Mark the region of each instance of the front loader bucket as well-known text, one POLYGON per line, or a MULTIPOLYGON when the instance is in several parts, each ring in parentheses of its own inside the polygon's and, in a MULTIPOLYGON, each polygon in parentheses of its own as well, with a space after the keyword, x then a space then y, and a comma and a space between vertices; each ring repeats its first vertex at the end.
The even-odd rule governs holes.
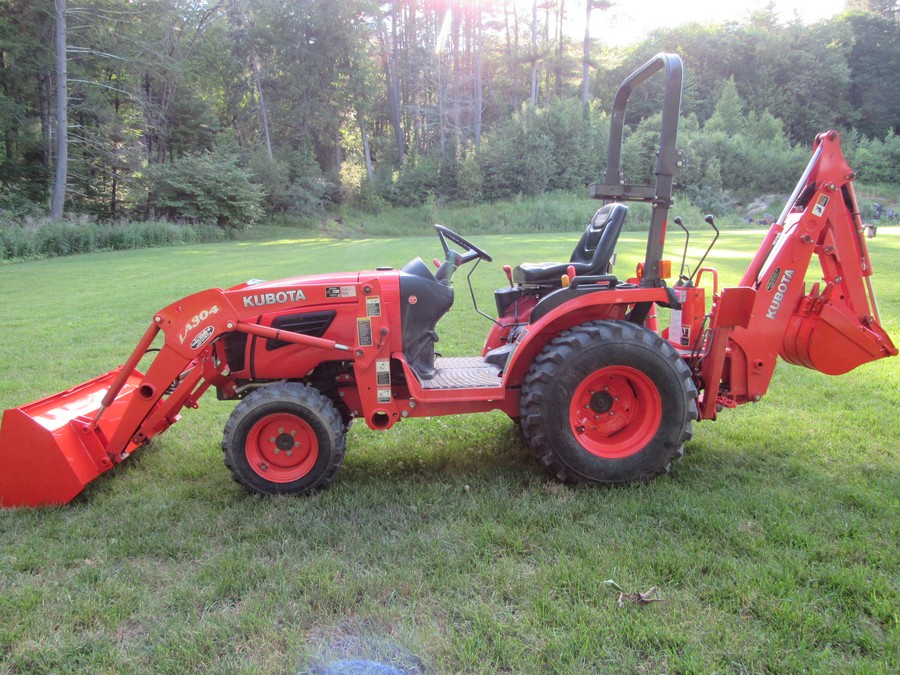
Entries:
POLYGON ((0 507, 15 507, 63 504, 72 500, 91 481, 114 466, 119 458, 111 458, 106 452, 109 434, 117 425, 131 396, 144 377, 136 368, 125 380, 115 399, 102 414, 99 424, 92 424, 102 406, 101 402, 121 371, 117 369, 58 394, 4 412, 0 426, 0 507))

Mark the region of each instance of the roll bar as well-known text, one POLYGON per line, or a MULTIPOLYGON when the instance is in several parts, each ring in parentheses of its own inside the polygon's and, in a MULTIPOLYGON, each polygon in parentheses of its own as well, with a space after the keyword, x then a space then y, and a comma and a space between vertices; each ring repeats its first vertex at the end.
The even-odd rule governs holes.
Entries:
POLYGON ((607 164, 602 183, 590 185, 590 197, 610 201, 638 201, 651 203, 653 208, 642 282, 643 286, 659 286, 659 262, 662 256, 666 221, 671 203, 673 178, 684 163, 683 155, 676 149, 676 143, 682 96, 683 76, 683 62, 677 54, 660 53, 645 63, 621 83, 615 96, 612 113, 607 164), (664 96, 660 134, 660 143, 654 168, 655 186, 632 185, 626 182, 621 161, 626 107, 633 90, 659 71, 664 71, 664 96))

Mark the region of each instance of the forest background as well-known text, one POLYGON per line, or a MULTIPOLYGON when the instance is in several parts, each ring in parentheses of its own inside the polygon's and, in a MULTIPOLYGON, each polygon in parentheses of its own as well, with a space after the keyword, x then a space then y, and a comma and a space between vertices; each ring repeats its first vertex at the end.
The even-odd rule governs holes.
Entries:
MULTIPOLYGON (((686 75, 679 143, 689 161, 679 177, 678 194, 703 212, 742 212, 759 195, 789 192, 805 164, 816 133, 834 128, 841 131, 845 153, 871 198, 863 200, 865 220, 897 219, 900 107, 900 13, 895 0, 849 0, 841 15, 810 25, 780 21, 772 5, 737 22, 656 29, 638 43, 612 48, 601 35, 572 36, 567 30, 570 17, 589 27, 614 4, 603 0, 268 0, 0 0, 0 260, 130 244, 128 237, 184 237, 164 228, 135 230, 136 221, 177 223, 194 238, 215 238, 257 223, 300 224, 406 208, 433 209, 435 204, 473 205, 561 192, 585 194, 585 185, 602 177, 612 96, 620 80, 659 51, 677 51, 685 61, 686 75), (88 244, 58 233, 62 220, 89 232, 88 244), (88 224, 103 223, 104 240, 88 224)), ((632 182, 648 181, 658 135, 661 88, 642 87, 630 99, 623 165, 632 182)))

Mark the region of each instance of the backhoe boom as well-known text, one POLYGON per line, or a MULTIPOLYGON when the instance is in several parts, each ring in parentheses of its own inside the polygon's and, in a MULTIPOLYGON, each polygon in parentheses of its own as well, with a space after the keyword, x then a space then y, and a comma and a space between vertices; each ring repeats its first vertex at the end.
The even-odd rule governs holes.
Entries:
POLYGON ((874 294, 869 281, 872 271, 852 182, 855 176, 843 157, 837 132, 831 131, 817 136, 812 159, 778 220, 772 226, 741 282, 742 294, 735 292, 717 299, 710 315, 710 346, 701 366, 701 418, 714 418, 717 404, 733 405, 760 400, 766 392, 779 355, 787 362, 833 375, 842 374, 866 362, 898 353, 896 348, 880 324, 874 294), (822 281, 814 282, 807 294, 805 281, 813 255, 817 256, 822 272, 822 281), (738 302, 743 309, 734 311, 738 302))

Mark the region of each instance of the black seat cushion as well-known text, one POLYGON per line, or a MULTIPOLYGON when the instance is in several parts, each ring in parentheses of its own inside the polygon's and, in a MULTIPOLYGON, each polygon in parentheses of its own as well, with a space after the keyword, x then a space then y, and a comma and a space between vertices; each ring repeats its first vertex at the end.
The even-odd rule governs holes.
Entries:
POLYGON ((576 276, 609 274, 612 255, 629 209, 624 204, 612 203, 602 207, 595 214, 575 248, 569 262, 522 263, 513 270, 513 281, 522 284, 559 285, 561 276, 566 273, 569 266, 575 267, 576 276))
POLYGON ((517 283, 533 284, 550 283, 560 283, 561 276, 567 273, 567 269, 570 265, 575 268, 576 275, 587 275, 591 273, 591 265, 586 263, 572 263, 543 262, 539 263, 522 263, 513 270, 513 280, 517 283))

